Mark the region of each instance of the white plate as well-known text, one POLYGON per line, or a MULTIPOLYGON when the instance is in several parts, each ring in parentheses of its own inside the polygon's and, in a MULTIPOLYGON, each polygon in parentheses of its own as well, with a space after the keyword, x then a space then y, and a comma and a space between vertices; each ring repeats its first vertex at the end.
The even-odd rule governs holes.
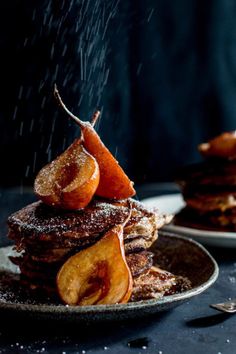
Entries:
MULTIPOLYGON (((187 236, 192 238, 204 244, 212 246, 229 247, 236 247, 236 233, 234 232, 211 231, 192 228, 174 225, 175 224, 171 224, 164 227, 167 231, 172 231, 181 235, 187 236)), ((185 204, 181 194, 173 194, 171 195, 167 195, 149 198, 142 200, 143 204, 150 207, 157 207, 160 212, 167 213, 175 214, 183 208, 185 204)))

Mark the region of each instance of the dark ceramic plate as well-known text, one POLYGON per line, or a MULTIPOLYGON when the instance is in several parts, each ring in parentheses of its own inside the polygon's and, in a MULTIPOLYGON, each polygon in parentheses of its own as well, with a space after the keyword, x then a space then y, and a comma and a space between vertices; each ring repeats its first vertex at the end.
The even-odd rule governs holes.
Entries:
POLYGON ((160 312, 164 310, 168 310, 201 293, 213 284, 217 278, 218 274, 218 267, 215 261, 205 248, 193 240, 165 232, 160 232, 159 238, 153 248, 156 257, 163 268, 172 272, 177 275, 188 277, 192 284, 191 290, 170 296, 166 296, 158 300, 149 300, 125 304, 76 307, 71 307, 52 302, 48 299, 43 301, 27 295, 21 291, 17 277, 17 268, 12 265, 8 258, 13 252, 11 247, 0 248, 0 312, 5 314, 15 316, 17 315, 25 318, 50 319, 62 320, 70 322, 91 323, 114 320, 120 320, 136 318, 160 312))

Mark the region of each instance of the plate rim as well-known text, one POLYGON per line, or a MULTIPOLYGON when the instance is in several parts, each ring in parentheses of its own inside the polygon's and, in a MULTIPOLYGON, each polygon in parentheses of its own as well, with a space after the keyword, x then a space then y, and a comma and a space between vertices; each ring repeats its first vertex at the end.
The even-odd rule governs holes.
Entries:
MULTIPOLYGON (((61 304, 57 305, 32 304, 28 304, 12 302, 5 302, 0 299, 0 310, 7 310, 16 311, 21 313, 48 314, 56 313, 58 315, 71 314, 75 315, 108 314, 116 312, 116 313, 129 312, 139 309, 149 309, 158 306, 184 301, 200 294, 214 284, 218 277, 219 273, 219 268, 217 262, 204 246, 192 239, 168 231, 162 230, 158 232, 161 235, 179 239, 181 239, 198 247, 210 260, 213 266, 213 271, 210 277, 206 281, 194 288, 182 293, 161 297, 163 298, 159 299, 144 300, 123 304, 101 305, 81 306, 70 306, 61 304)), ((0 247, 0 251, 9 247, 9 245, 4 247, 0 247)))

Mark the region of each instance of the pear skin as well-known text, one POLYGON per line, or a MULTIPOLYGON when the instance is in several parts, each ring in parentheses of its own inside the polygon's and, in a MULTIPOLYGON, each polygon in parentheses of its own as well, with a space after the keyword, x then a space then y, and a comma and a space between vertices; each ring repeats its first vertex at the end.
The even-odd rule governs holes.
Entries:
POLYGON ((72 145, 63 153, 53 161, 41 169, 35 179, 34 190, 37 196, 46 204, 60 208, 72 210, 75 210, 83 208, 87 206, 91 200, 98 186, 100 177, 100 173, 98 164, 94 157, 87 152, 83 146, 80 139, 76 139, 72 145))
POLYGON ((86 249, 79 252, 68 259, 61 268, 57 275, 57 286, 59 295, 62 301, 69 305, 81 305, 79 306, 124 303, 128 302, 131 295, 133 282, 130 270, 126 262, 123 241, 123 225, 116 225, 105 234, 103 238, 99 240, 96 244, 86 249))

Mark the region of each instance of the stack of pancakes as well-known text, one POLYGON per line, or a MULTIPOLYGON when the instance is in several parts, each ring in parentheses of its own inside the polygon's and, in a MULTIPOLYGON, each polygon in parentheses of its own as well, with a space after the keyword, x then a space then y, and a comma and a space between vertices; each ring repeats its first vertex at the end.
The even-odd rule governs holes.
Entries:
POLYGON ((193 227, 201 228, 203 227, 210 230, 236 231, 236 160, 212 157, 206 159, 206 161, 186 167, 180 171, 177 177, 177 183, 180 185, 184 199, 186 203, 186 207, 175 217, 175 223, 193 227))
POLYGON ((165 294, 175 283, 175 277, 171 274, 153 266, 153 254, 148 250, 157 238, 158 230, 166 223, 170 221, 170 217, 160 215, 155 212, 148 210, 140 203, 131 199, 116 202, 99 199, 95 199, 83 210, 74 211, 62 210, 50 207, 39 201, 29 205, 10 216, 8 220, 9 230, 9 238, 14 240, 16 249, 19 253, 18 257, 11 258, 13 262, 18 265, 21 271, 21 277, 23 282, 33 289, 43 289, 51 293, 56 293, 56 276, 60 268, 69 257, 82 250, 96 243, 110 229, 115 225, 124 223, 130 214, 130 205, 132 205, 131 216, 124 229, 124 244, 126 259, 133 277, 133 289, 131 301, 159 297, 165 294))

